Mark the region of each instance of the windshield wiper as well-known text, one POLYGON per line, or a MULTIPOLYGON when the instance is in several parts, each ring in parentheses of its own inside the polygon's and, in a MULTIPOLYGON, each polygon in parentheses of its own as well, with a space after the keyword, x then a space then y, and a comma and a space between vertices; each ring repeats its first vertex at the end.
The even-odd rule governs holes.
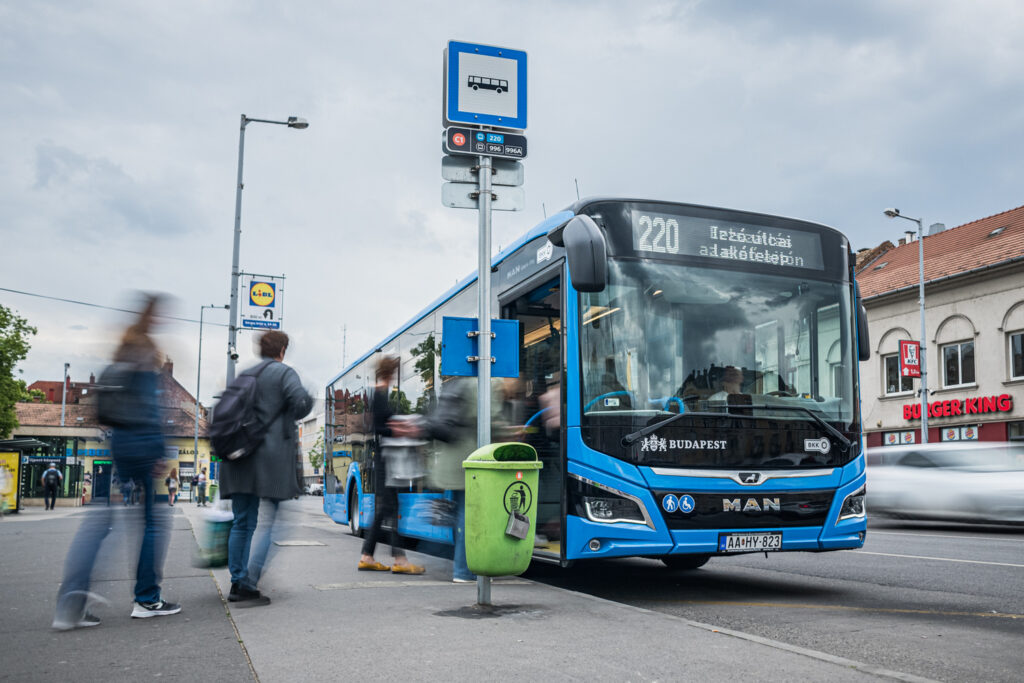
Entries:
POLYGON ((698 412, 682 412, 626 435, 622 440, 623 445, 628 446, 638 440, 683 417, 729 417, 751 419, 757 419, 757 416, 739 415, 731 414, 730 409, 755 409, 794 411, 803 413, 842 444, 843 451, 847 453, 853 444, 845 435, 808 408, 802 406, 757 404, 745 405, 725 405, 725 412, 702 411, 698 412))

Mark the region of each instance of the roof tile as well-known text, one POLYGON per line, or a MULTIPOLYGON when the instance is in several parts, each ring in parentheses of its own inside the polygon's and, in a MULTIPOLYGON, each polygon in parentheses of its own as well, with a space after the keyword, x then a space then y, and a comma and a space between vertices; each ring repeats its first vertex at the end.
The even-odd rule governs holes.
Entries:
MULTIPOLYGON (((1011 210, 956 227, 924 238, 923 243, 926 282, 1024 257, 1024 205, 1011 210), (1005 228, 997 235, 990 235, 995 229, 1005 228)), ((914 241, 886 251, 883 256, 869 263, 856 274, 862 297, 869 298, 919 283, 918 242, 914 241), (881 268, 876 267, 883 262, 887 264, 881 268)))

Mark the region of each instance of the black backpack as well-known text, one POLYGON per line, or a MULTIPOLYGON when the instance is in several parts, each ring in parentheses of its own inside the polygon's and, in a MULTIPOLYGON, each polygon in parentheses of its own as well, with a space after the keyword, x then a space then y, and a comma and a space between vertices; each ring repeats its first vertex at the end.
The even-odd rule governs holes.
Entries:
POLYGON ((129 428, 140 423, 140 412, 136 402, 137 397, 131 391, 131 384, 135 365, 127 362, 114 362, 105 368, 99 378, 95 390, 97 394, 97 419, 99 423, 110 427, 129 428))
POLYGON ((58 485, 59 481, 59 475, 56 470, 50 469, 45 472, 45 482, 47 486, 54 486, 58 485))
POLYGON ((249 371, 238 376, 225 390, 215 408, 208 432, 214 452, 218 457, 228 460, 235 460, 247 456, 257 448, 262 441, 269 425, 261 424, 256 416, 255 407, 258 394, 257 378, 272 361, 267 361, 254 372, 249 371))

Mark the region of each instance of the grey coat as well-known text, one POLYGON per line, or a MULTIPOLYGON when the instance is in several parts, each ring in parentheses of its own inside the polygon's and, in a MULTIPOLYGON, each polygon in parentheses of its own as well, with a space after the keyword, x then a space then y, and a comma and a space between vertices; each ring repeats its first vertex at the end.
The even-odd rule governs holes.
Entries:
MULTIPOLYGON (((309 413, 313 405, 313 397, 307 393, 294 369, 280 362, 270 361, 257 380, 258 394, 255 409, 258 417, 264 425, 271 420, 265 439, 256 451, 238 460, 222 462, 219 476, 220 496, 226 499, 236 493, 251 494, 274 500, 282 500, 297 497, 301 492, 298 481, 298 474, 301 463, 296 421, 309 413)), ((245 374, 253 374, 260 366, 245 370, 245 374)))

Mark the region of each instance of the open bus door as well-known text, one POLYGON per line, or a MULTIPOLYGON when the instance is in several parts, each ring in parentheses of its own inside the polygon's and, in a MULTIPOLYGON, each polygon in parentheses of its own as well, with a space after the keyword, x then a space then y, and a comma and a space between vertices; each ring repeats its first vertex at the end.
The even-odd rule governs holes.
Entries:
POLYGON ((506 379, 501 411, 501 422, 506 434, 495 433, 495 437, 526 442, 535 447, 543 466, 539 474, 536 537, 534 555, 539 559, 560 561, 563 555, 562 542, 564 535, 563 497, 565 468, 562 444, 562 385, 563 352, 562 333, 564 326, 560 270, 560 265, 538 278, 533 278, 523 287, 516 287, 501 297, 502 318, 520 321, 520 377, 506 379))

